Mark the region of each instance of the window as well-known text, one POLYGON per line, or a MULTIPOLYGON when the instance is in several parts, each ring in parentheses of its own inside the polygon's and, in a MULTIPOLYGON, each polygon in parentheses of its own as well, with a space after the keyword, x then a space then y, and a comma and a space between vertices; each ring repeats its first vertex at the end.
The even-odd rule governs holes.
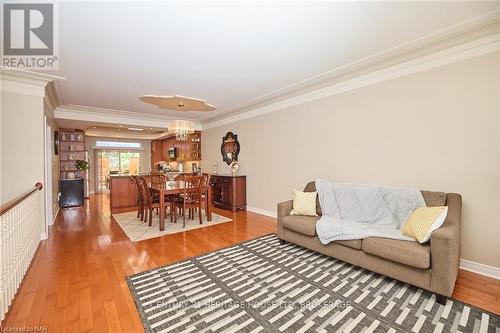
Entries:
POLYGON ((116 148, 141 148, 141 144, 137 142, 122 142, 104 141, 97 141, 96 144, 97 147, 116 148))
POLYGON ((139 168, 141 155, 140 152, 134 151, 118 150, 98 150, 96 153, 96 192, 103 192, 109 190, 109 175, 133 175, 139 173, 139 168))

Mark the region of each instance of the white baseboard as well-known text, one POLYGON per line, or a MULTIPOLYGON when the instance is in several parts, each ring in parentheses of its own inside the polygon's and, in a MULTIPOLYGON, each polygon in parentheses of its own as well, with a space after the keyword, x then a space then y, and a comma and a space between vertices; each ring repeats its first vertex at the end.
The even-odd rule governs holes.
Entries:
POLYGON ((57 206, 57 209, 54 215, 53 214, 52 224, 51 224, 52 226, 55 222, 55 220, 56 220, 60 210, 60 208, 61 207, 57 206))
POLYGON ((254 207, 248 207, 247 205, 247 211, 249 211, 263 215, 275 218, 277 218, 277 212, 273 211, 266 210, 254 207))
POLYGON ((460 268, 464 270, 472 272, 500 280, 500 268, 483 264, 464 259, 460 259, 460 268))

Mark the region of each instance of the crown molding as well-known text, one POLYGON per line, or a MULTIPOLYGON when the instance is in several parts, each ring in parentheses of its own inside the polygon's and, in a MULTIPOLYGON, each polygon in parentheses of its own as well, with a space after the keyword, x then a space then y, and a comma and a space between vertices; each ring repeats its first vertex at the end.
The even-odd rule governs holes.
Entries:
POLYGON ((45 96, 45 88, 48 83, 57 80, 65 80, 65 78, 42 73, 27 71, 1 66, 0 65, 1 91, 11 92, 21 94, 31 95, 43 97, 45 96))
MULTIPOLYGON (((325 88, 329 88, 354 80, 362 80, 368 75, 380 72, 389 69, 393 70, 402 64, 411 65, 412 62, 427 61, 435 55, 441 55, 449 51, 453 52, 466 51, 477 44, 486 43, 500 34, 500 10, 496 10, 486 14, 436 32, 415 40, 405 43, 384 51, 334 69, 313 77, 245 102, 225 110, 221 114, 214 116, 208 116, 202 119, 202 128, 209 128, 244 119, 261 114, 266 113, 268 109, 288 107, 288 102, 279 107, 279 103, 290 101, 297 98, 301 100, 303 96, 320 91, 325 88)), ((407 74, 401 73, 400 77, 407 74)))
POLYGON ((500 51, 500 32, 496 34, 463 44, 420 57, 381 69, 376 70, 362 75, 337 82, 331 85, 307 92, 269 104, 231 115, 213 120, 210 119, 202 121, 202 128, 207 129, 220 126, 265 114, 285 109, 297 105, 332 96, 349 91, 400 77, 472 58, 494 52, 500 51))
POLYGON ((60 96, 56 88, 54 81, 51 81, 46 85, 45 90, 44 101, 47 106, 51 116, 54 117, 54 112, 57 107, 61 104, 59 95, 60 96))
POLYGON ((151 127, 157 127, 161 128, 166 127, 166 123, 171 120, 179 119, 192 121, 195 125, 195 129, 201 129, 201 125, 199 122, 188 119, 155 114, 141 113, 123 110, 110 109, 77 105, 69 105, 67 106, 60 106, 55 109, 54 115, 56 119, 64 119, 91 122, 136 126, 151 127))

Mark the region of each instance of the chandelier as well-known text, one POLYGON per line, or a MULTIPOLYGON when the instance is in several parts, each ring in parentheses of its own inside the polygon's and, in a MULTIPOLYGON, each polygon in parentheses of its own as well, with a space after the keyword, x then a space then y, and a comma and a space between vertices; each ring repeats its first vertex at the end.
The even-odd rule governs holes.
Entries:
POLYGON ((194 126, 193 122, 185 120, 174 120, 169 122, 167 126, 169 134, 170 133, 175 133, 176 140, 179 141, 187 141, 190 134, 194 133, 194 126))

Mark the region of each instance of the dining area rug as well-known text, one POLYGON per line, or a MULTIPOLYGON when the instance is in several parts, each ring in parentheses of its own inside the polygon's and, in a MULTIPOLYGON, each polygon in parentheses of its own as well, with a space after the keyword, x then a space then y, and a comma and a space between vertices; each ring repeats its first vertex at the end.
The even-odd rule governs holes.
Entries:
POLYGON ((200 224, 196 213, 195 219, 189 219, 186 215, 186 227, 183 229, 183 223, 182 216, 177 216, 177 223, 170 222, 169 216, 166 216, 165 221, 165 231, 159 231, 159 215, 153 215, 151 227, 148 222, 144 222, 137 218, 137 212, 135 211, 122 213, 112 214, 112 216, 117 223, 123 230, 130 240, 134 242, 140 241, 165 235, 177 233, 190 230, 202 228, 222 223, 231 222, 232 219, 213 213, 212 214, 212 221, 208 221, 206 216, 202 214, 202 224, 200 224))

